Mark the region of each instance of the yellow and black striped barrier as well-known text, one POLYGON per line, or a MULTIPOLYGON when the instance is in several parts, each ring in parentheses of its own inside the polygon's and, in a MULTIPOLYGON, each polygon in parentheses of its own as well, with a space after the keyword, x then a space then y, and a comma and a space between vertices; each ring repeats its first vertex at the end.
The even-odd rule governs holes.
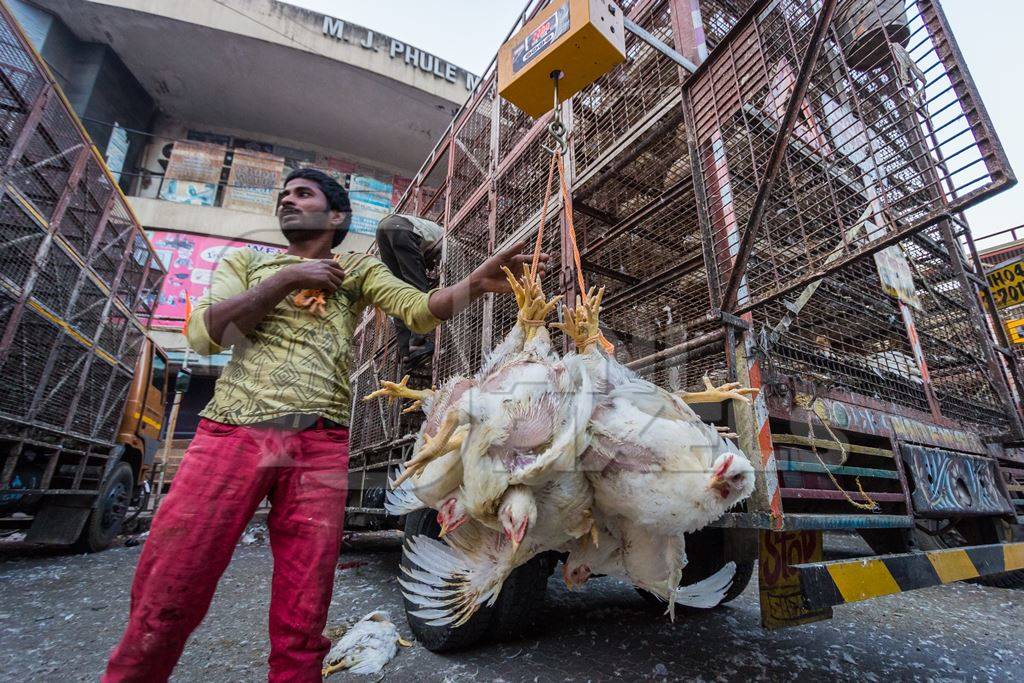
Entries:
POLYGON ((857 559, 800 564, 792 566, 799 574, 801 589, 807 609, 814 610, 922 588, 1011 571, 1024 569, 1024 542, 1018 542, 882 556, 857 559))

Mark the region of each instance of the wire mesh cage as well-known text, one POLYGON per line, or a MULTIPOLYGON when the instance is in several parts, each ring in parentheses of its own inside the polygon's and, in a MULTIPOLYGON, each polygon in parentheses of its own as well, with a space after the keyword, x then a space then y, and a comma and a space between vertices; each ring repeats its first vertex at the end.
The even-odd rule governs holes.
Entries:
POLYGON ((795 122, 770 196, 749 250, 738 302, 743 309, 790 291, 851 260, 923 228, 990 195, 1014 181, 972 85, 956 58, 941 11, 934 2, 842 1, 824 30, 818 62, 811 73, 801 74, 802 61, 811 45, 824 3, 790 0, 768 4, 760 2, 732 31, 686 87, 697 146, 701 200, 710 217, 722 286, 728 284, 762 180, 768 173, 773 144, 799 79, 807 84, 806 96, 796 103, 795 122))
POLYGON ((69 183, 76 160, 81 155, 88 152, 88 142, 82 138, 71 113, 67 109, 62 99, 55 96, 49 99, 43 107, 42 114, 36 127, 15 167, 6 179, 27 197, 47 220, 51 219, 59 201, 69 183))
POLYGON ((114 304, 117 281, 128 245, 134 243, 145 255, 137 262, 150 265, 149 274, 135 273, 131 296, 136 297, 144 278, 148 289, 156 287, 163 272, 141 229, 63 93, 5 5, 0 2, 0 371, 4 378, 4 391, 0 393, 0 440, 4 441, 0 490, 10 486, 23 458, 43 460, 45 473, 38 487, 59 493, 59 489, 96 491, 109 460, 145 332, 138 317, 114 304))
POLYGON ((494 86, 481 93, 474 105, 465 112, 452 139, 452 169, 449 182, 450 186, 449 196, 451 216, 456 216, 489 176, 491 160, 491 139, 492 109, 495 103, 494 86))
POLYGON ((72 248, 83 259, 87 257, 98 226, 103 217, 104 211, 113 191, 112 185, 95 158, 90 157, 82 174, 73 188, 66 208, 57 225, 57 232, 72 248))
POLYGON ((57 429, 62 429, 68 416, 68 410, 74 403, 79 381, 86 366, 89 355, 81 343, 67 334, 61 334, 53 346, 51 364, 48 375, 44 373, 37 380, 37 390, 30 418, 44 425, 57 429))
POLYGON ((12 27, 5 22, 0 21, 0 165, 6 164, 16 140, 29 116, 33 104, 37 102, 39 97, 46 85, 45 79, 38 71, 29 53, 21 44, 12 27))
POLYGON ((0 276, 12 287, 19 290, 25 285, 36 256, 45 236, 45 229, 37 223, 26 210, 8 195, 4 195, 0 200, 0 276))
POLYGON ((35 391, 45 373, 49 356, 47 350, 54 348, 54 342, 60 335, 59 329, 49 320, 32 310, 27 308, 22 314, 9 350, 0 365, 7 386, 4 392, 0 392, 0 412, 19 421, 28 421, 35 391))
MULTIPOLYGON (((616 146, 644 120, 657 115, 679 98, 679 71, 674 62, 630 32, 626 37, 626 60, 576 95, 572 101, 573 129, 573 151, 577 177, 584 176, 596 164, 615 150, 616 146)), ((672 45, 670 2, 661 1, 635 19, 644 28, 660 40, 672 45)))
MULTIPOLYGON (((439 348, 436 358, 434 370, 435 375, 443 380, 453 375, 467 375, 473 372, 481 362, 484 345, 484 320, 485 300, 480 298, 441 327, 439 348)), ((468 276, 488 255, 488 219, 489 209, 487 198, 483 197, 466 217, 447 234, 441 276, 443 285, 453 284, 468 276)))
MULTIPOLYGON (((91 365, 82 388, 77 408, 72 415, 70 429, 74 433, 87 437, 97 436, 95 430, 101 417, 100 411, 115 367, 101 360, 95 360, 91 365)), ((101 438, 114 436, 111 434, 99 434, 101 438)))
MULTIPOLYGON (((630 18, 669 45, 694 47, 704 62, 692 76, 645 42, 627 36, 627 59, 564 104, 572 149, 566 165, 583 274, 587 284, 606 287, 601 320, 618 358, 658 384, 676 391, 736 378, 736 358, 726 343, 746 334, 767 385, 795 383, 926 418, 952 420, 994 436, 1010 429, 1003 379, 988 361, 993 343, 947 218, 1015 182, 940 8, 933 0, 840 0, 827 24, 821 20, 824 0, 668 0, 623 4, 630 18), (777 140, 781 143, 777 172, 746 246, 743 237, 770 168, 777 140), (887 281, 893 259, 902 263, 906 301, 887 281), (678 11, 701 19, 693 35, 676 35, 682 25, 678 11), (811 48, 821 44, 813 70, 801 74, 811 48), (790 114, 794 120, 790 134, 778 137, 790 114)), ((505 100, 493 98, 493 79, 486 76, 475 98, 428 160, 432 185, 448 193, 446 240, 445 283, 463 277, 493 249, 536 236, 551 158, 545 116, 535 121, 505 100), (451 177, 438 179, 436 160, 452 150, 451 177)), ((516 322, 513 298, 498 296, 473 306, 441 329, 435 364, 435 382, 476 370, 482 356, 516 322)), ((542 248, 554 256, 543 286, 548 294, 575 294, 576 281, 557 189, 551 195, 542 248)), ((888 470, 884 482, 874 482, 894 513, 907 512, 888 470)), ((412 200, 426 183, 419 177, 407 196, 408 206, 424 204, 412 200)), ((814 457, 794 445, 795 458, 814 457)))

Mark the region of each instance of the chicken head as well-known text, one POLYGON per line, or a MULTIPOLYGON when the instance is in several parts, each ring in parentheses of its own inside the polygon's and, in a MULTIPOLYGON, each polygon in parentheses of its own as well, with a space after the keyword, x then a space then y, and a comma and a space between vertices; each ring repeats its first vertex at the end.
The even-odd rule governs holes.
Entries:
POLYGON ((514 549, 518 549, 527 533, 537 520, 538 509, 532 490, 526 486, 511 486, 504 494, 499 508, 498 517, 504 533, 514 549))
POLYGON ((712 466, 712 475, 708 484, 708 489, 718 498, 723 509, 727 509, 752 493, 754 486, 754 468, 746 457, 732 452, 726 452, 718 456, 712 466))
POLYGON ((462 526, 469 518, 466 510, 459 498, 453 496, 444 502, 437 511, 437 520, 441 528, 439 539, 462 526))

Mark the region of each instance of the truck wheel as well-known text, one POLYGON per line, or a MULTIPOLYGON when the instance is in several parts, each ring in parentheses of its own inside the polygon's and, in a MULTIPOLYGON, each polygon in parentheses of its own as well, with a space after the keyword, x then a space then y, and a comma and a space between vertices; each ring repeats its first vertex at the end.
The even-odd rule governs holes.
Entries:
MULTIPOLYGON (((723 530, 718 528, 707 528, 692 534, 688 534, 686 540, 688 563, 683 570, 680 585, 684 586, 696 583, 711 576, 724 567, 728 560, 725 551, 725 543, 723 530)), ((739 597, 747 587, 754 573, 755 563, 752 559, 745 561, 735 561, 736 571, 731 584, 720 604, 725 604, 739 597)), ((664 607, 665 603, 645 590, 637 589, 638 593, 650 604, 664 607)))
MULTIPOLYGON (((920 520, 916 523, 924 528, 915 527, 913 531, 913 540, 917 548, 924 551, 949 549, 971 545, 963 535, 952 526, 945 530, 935 533, 945 523, 920 520), (933 533, 926 533, 925 528, 933 533)), ((1024 588, 1024 570, 1017 570, 1008 572, 971 579, 971 583, 1000 588, 1024 588)))
POLYGON ((129 463, 120 462, 111 471, 101 487, 96 505, 90 514, 81 535, 74 545, 75 549, 84 552, 98 552, 108 548, 120 531, 126 517, 133 491, 134 475, 129 463))
POLYGON ((545 599, 548 580, 556 563, 544 555, 539 555, 515 570, 506 580, 495 604, 492 608, 493 615, 487 634, 488 639, 494 641, 503 641, 523 636, 529 633, 535 623, 545 599))
MULTIPOLYGON (((486 639, 503 639, 519 635, 533 623, 533 618, 543 601, 551 565, 550 560, 545 556, 538 556, 514 571, 506 580, 495 604, 490 607, 482 606, 465 625, 457 628, 446 626, 433 626, 409 613, 418 609, 403 598, 408 623, 415 637, 424 647, 433 652, 446 652, 467 648, 486 639)), ((423 534, 435 540, 440 532, 435 510, 423 509, 408 514, 405 519, 405 535, 406 539, 423 534)), ((404 545, 401 566, 416 568, 416 564, 407 558, 404 545)))

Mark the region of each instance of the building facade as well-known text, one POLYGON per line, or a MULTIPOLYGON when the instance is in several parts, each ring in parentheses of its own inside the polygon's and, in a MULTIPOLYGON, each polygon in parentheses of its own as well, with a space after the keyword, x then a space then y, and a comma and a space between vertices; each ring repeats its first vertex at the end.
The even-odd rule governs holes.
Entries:
MULTIPOLYGON (((274 216, 274 203, 284 177, 294 168, 315 167, 331 173, 349 189, 354 213, 351 231, 340 249, 363 252, 372 244, 375 225, 398 201, 418 167, 478 81, 475 75, 441 58, 379 31, 273 0, 199 0, 174 4, 157 0, 8 0, 10 7, 60 83, 152 239, 169 272, 153 321, 154 337, 180 366, 186 352, 181 330, 187 299, 196 300, 205 292, 218 261, 231 248, 278 250, 285 244, 274 216)), ((212 393, 213 380, 229 356, 188 360, 196 377, 186 399, 177 435, 188 435, 197 420, 196 414, 212 393)))

